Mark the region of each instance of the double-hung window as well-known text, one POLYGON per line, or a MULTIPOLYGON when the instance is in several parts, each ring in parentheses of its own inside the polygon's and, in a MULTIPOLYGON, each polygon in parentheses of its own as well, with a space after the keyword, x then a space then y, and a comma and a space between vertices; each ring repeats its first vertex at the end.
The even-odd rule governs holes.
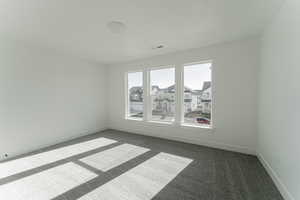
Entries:
POLYGON ((183 124, 203 126, 208 127, 212 126, 211 125, 212 97, 211 66, 212 67, 211 63, 202 63, 198 64, 194 64, 184 65, 183 72, 183 103, 182 107, 183 111, 183 124))
POLYGON ((131 72, 127 73, 127 95, 126 100, 127 98, 126 113, 126 117, 132 119, 143 119, 144 100, 143 83, 143 72, 141 71, 139 72, 131 72))
POLYGON ((130 119, 143 119, 147 121, 164 122, 171 123, 175 121, 179 124, 203 127, 212 127, 212 68, 212 62, 203 62, 205 63, 185 64, 182 66, 171 67, 149 68, 148 70, 133 72, 128 72, 126 75, 127 79, 127 90, 126 117, 130 119), (175 77, 175 72, 178 68, 181 74, 175 77), (176 88, 182 88, 182 91, 176 91, 176 88))
POLYGON ((174 121, 175 113, 176 88, 175 85, 175 68, 163 68, 161 69, 156 69, 150 70, 150 92, 151 114, 151 121, 155 121, 170 122, 174 121))

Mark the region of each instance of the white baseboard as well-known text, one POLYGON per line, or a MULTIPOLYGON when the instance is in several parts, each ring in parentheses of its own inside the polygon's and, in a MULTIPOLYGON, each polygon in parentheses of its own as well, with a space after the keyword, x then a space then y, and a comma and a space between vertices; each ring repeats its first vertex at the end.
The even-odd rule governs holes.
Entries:
POLYGON ((256 151, 252 149, 246 147, 227 144, 211 141, 207 141, 191 139, 186 138, 182 137, 166 135, 155 134, 151 132, 148 132, 140 130, 131 129, 129 128, 119 127, 113 126, 115 127, 109 127, 109 129, 122 131, 137 134, 142 135, 155 137, 172 140, 177 141, 194 144, 204 146, 220 149, 225 150, 242 153, 252 155, 256 155, 256 151))
POLYGON ((113 126, 115 127, 109 127, 109 129, 123 131, 131 133, 143 135, 156 137, 161 138, 178 141, 195 144, 215 148, 237 152, 242 153, 253 155, 256 155, 272 179, 281 194, 285 200, 296 200, 291 194, 288 190, 287 188, 280 179, 276 172, 272 169, 271 165, 266 161, 262 155, 255 151, 246 147, 237 146, 220 143, 209 141, 190 140, 185 138, 181 138, 172 136, 157 135, 150 132, 121 127, 119 127, 113 126))
POLYGON ((260 161, 264 167, 267 171, 270 176, 277 187, 281 194, 285 200, 296 200, 291 194, 288 190, 284 183, 281 180, 278 175, 273 169, 271 166, 263 156, 262 154, 258 153, 257 152, 257 156, 260 161))
POLYGON ((77 134, 70 136, 66 136, 62 138, 57 139, 46 145, 38 145, 33 148, 28 149, 27 151, 12 154, 11 153, 9 157, 5 158, 2 157, 0 158, 0 162, 4 162, 8 160, 12 160, 20 156, 22 156, 37 150, 41 149, 58 144, 66 142, 72 140, 82 137, 92 134, 100 132, 107 130, 107 127, 103 127, 99 129, 89 130, 84 132, 80 132, 77 134))

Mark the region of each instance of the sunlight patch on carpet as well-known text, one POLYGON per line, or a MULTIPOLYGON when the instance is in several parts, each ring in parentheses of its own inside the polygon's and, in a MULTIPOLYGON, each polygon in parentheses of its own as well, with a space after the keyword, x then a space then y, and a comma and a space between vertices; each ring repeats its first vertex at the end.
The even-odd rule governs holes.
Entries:
POLYGON ((1 199, 10 200, 48 200, 56 197, 98 176, 94 173, 73 163, 66 163, 66 164, 55 167, 41 172, 0 186, 0 195, 1 199))
POLYGON ((81 159, 79 160, 97 169, 104 171, 104 172, 109 170, 122 164, 140 155, 145 153, 151 149, 149 149, 129 144, 122 144, 122 145, 103 151, 81 159))
POLYGON ((71 145, 48 151, 29 156, 14 160, 6 162, 0 163, 0 179, 19 173, 36 168, 41 166, 61 160, 69 157, 96 149, 117 142, 117 141, 105 138, 98 138, 91 140, 71 145))
POLYGON ((119 200, 150 200, 181 172, 184 168, 188 166, 193 160, 188 158, 177 156, 170 154, 164 153, 160 153, 155 156, 151 158, 121 175, 101 186, 89 193, 81 197, 80 200, 112 200, 110 199, 119 200))

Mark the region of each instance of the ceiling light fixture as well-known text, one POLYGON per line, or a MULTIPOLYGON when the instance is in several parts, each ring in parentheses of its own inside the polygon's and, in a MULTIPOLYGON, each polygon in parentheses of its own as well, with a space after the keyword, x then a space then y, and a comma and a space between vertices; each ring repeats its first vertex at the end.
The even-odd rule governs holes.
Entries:
POLYGON ((112 33, 117 34, 123 33, 126 29, 126 25, 123 23, 119 21, 112 21, 108 23, 107 22, 107 27, 112 33))

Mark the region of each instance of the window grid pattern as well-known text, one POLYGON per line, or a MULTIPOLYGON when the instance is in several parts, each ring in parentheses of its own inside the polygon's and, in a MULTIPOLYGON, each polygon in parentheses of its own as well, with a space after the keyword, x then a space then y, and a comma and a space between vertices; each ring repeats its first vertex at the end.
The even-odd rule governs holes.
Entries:
POLYGON ((178 66, 173 66, 154 68, 148 68, 143 71, 130 72, 126 73, 126 78, 127 92, 126 96, 127 100, 126 107, 126 119, 136 119, 143 120, 146 122, 156 122, 170 124, 177 124, 187 126, 207 128, 212 128, 212 100, 213 96, 212 91, 212 61, 209 62, 205 62, 189 64, 185 64, 179 68, 178 66), (130 85, 129 74, 140 73, 141 81, 132 80, 130 85), (135 109, 130 108, 136 103, 132 102, 133 98, 135 100, 139 99, 139 101, 142 106, 135 105, 135 109), (142 84, 136 84, 135 89, 132 89, 132 82, 139 82, 142 84))

